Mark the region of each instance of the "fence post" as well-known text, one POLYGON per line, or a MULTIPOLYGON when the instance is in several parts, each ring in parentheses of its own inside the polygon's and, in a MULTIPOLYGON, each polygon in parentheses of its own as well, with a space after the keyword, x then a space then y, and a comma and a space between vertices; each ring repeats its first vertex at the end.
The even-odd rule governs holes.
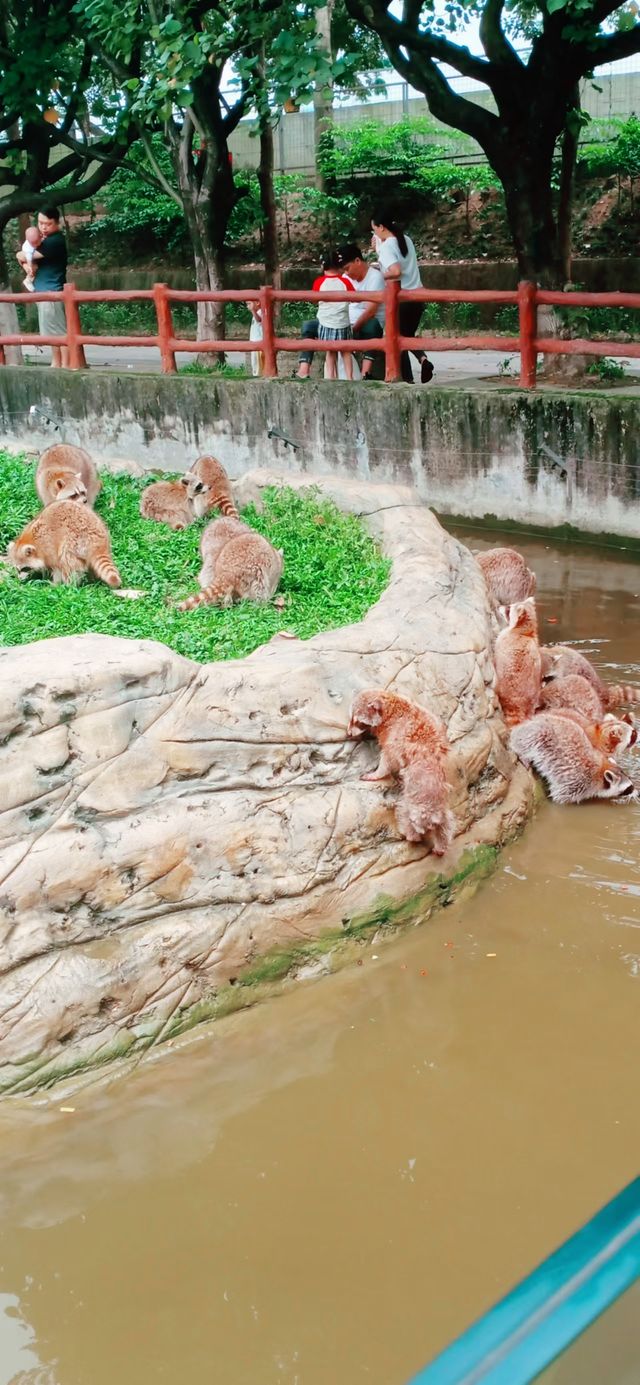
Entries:
POLYGON ((75 296, 76 292, 76 285, 71 282, 65 282, 63 286, 64 304, 68 343, 68 367, 73 370, 81 369, 86 363, 83 348, 78 339, 82 331, 79 309, 75 296))
POLYGON ((263 356, 263 376, 268 377, 276 377, 278 373, 274 336, 273 305, 272 290, 270 286, 262 286, 260 290, 260 302, 262 337, 261 349, 263 356))
POLYGON ((156 312, 161 359, 161 368, 163 373, 176 373, 177 368, 174 350, 170 349, 169 342, 173 335, 173 325, 171 307, 168 295, 168 285, 164 283, 153 283, 153 295, 156 312))
POLYGON ((537 333, 537 287, 535 283, 521 280, 518 287, 519 333, 520 341, 520 387, 527 389, 535 388, 536 382, 537 354, 535 348, 535 341, 537 333))
POLYGON ((385 382, 394 382, 401 379, 401 355, 399 343, 399 302, 400 282, 398 278, 386 280, 384 293, 385 317, 385 329, 384 333, 386 340, 385 363, 386 361, 385 382))

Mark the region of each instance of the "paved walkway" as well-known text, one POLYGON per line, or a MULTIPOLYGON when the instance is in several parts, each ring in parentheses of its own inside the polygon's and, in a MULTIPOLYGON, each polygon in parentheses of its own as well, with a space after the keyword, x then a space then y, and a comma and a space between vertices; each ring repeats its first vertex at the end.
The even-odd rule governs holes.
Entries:
MULTIPOLYGON (((434 383, 438 385, 467 384, 490 379, 497 385, 512 382, 517 385, 519 369, 519 355, 506 352, 472 350, 430 352, 435 368, 434 383)), ((89 367, 123 373, 140 371, 145 373, 160 371, 160 352, 154 347, 103 348, 91 346, 85 349, 89 367)), ((48 366, 50 354, 47 348, 24 347, 24 356, 38 366, 48 366)), ((284 376, 293 375, 297 367, 296 353, 279 353, 279 368, 284 376)), ((640 384, 640 358, 621 358, 620 362, 635 384, 640 384)), ((245 353, 227 353, 227 360, 230 365, 244 367, 247 363, 245 353)), ((197 354, 184 352, 177 355, 178 367, 194 362, 197 354)), ((313 373, 319 379, 320 370, 316 364, 313 373)))

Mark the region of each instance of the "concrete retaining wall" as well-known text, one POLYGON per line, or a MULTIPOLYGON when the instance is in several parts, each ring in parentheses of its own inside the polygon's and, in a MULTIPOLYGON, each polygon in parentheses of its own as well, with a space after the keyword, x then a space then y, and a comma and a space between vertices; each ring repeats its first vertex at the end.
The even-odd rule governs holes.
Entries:
POLYGON ((85 445, 102 464, 131 463, 145 469, 185 470, 199 453, 214 451, 234 477, 257 466, 312 476, 322 474, 414 484, 423 500, 441 513, 541 527, 569 525, 582 532, 640 541, 640 450, 638 446, 638 400, 633 395, 541 392, 531 396, 513 388, 433 388, 317 382, 213 380, 209 378, 59 372, 20 368, 0 370, 0 443, 36 451, 58 439, 85 445), (59 422, 57 429, 40 421, 30 427, 29 408, 35 404, 59 422), (567 462, 566 471, 559 469, 542 451, 543 442, 567 462))

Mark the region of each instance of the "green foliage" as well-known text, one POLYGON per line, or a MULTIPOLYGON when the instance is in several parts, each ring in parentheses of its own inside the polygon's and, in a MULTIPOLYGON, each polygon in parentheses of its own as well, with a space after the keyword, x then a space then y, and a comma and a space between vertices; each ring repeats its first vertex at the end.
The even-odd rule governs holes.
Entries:
MULTIPOLYGON (((242 517, 284 551, 285 568, 280 590, 287 605, 281 610, 272 604, 257 606, 246 602, 227 610, 207 606, 185 614, 169 604, 196 590, 199 562, 198 544, 205 520, 178 534, 139 515, 140 494, 150 479, 105 476, 96 508, 110 527, 115 560, 126 584, 142 590, 146 596, 137 600, 121 600, 102 584, 85 579, 79 587, 54 586, 37 575, 23 582, 8 568, 0 585, 0 640, 5 647, 60 635, 88 632, 159 640, 191 659, 202 661, 242 657, 285 628, 306 639, 318 631, 359 621, 388 583, 389 566, 359 521, 313 493, 269 489, 262 514, 249 506, 242 517)), ((0 546, 2 550, 32 517, 37 508, 32 465, 7 454, 0 454, 0 546)))
POLYGON ((12 217, 35 209, 44 192, 63 205, 93 194, 108 179, 130 140, 128 104, 110 72, 103 68, 79 31, 73 15, 73 0, 21 0, 21 4, 3 4, 0 16, 0 227, 12 217), (92 149, 103 155, 103 160, 91 160, 92 149))
MULTIPOLYGON (((617 339, 622 335, 637 338, 640 334, 640 310, 612 308, 586 307, 558 309, 559 316, 564 325, 569 327, 573 336, 596 339, 610 334, 617 339)), ((578 289, 579 285, 573 285, 573 289, 578 289)))
POLYGON ((61 69, 65 61, 74 62, 72 35, 72 0, 58 0, 54 3, 38 3, 33 0, 23 0, 21 7, 3 6, 2 31, 3 54, 0 72, 0 99, 3 111, 15 111, 24 120, 40 120, 44 109, 53 105, 59 88, 61 69))
MULTIPOLYGON (((187 241, 183 210, 156 182, 142 143, 138 140, 132 147, 125 165, 116 170, 103 193, 104 216, 94 220, 84 233, 88 239, 117 238, 122 242, 122 250, 129 244, 138 255, 149 256, 158 251, 170 251, 187 241)), ((161 137, 157 134, 152 141, 153 157, 170 185, 175 186, 170 156, 161 137)))
POLYGON ((349 125, 334 125, 329 136, 321 139, 318 160, 325 177, 336 180, 347 179, 360 174, 382 177, 389 174, 401 174, 410 182, 417 170, 422 168, 426 159, 442 154, 442 148, 432 142, 436 126, 427 118, 406 118, 394 124, 386 124, 371 117, 349 125))
POLYGON ((496 332, 511 335, 518 335, 519 331, 519 315, 517 306, 512 306, 508 305, 501 308, 496 311, 494 321, 494 327, 496 332))
POLYGON ((468 332, 476 330, 481 324, 481 313, 478 304, 474 303, 455 303, 453 306, 453 325, 456 330, 463 332, 468 332))
POLYGON ((264 223, 264 215, 260 199, 260 190, 257 175, 249 170, 238 170, 234 177, 235 184, 242 194, 235 205, 230 217, 225 239, 229 246, 242 239, 260 232, 264 223))
POLYGON ((311 185, 304 185, 301 195, 301 207, 303 214, 312 218, 320 230, 325 241, 332 242, 338 238, 343 239, 347 236, 348 228, 356 218, 358 210, 358 198, 349 192, 342 195, 326 193, 311 185))
POLYGON ((608 122, 613 137, 604 142, 590 143, 580 153, 580 164, 590 177, 596 175, 627 177, 630 181, 640 176, 640 119, 633 114, 627 121, 613 120, 608 122))
POLYGON ((612 358, 601 357, 595 359, 587 368, 586 374, 596 376, 602 381, 606 383, 615 383, 623 380, 627 377, 624 366, 612 358))
MULTIPOLYGON (((84 241, 98 249, 104 244, 119 257, 147 260, 155 255, 170 254, 189 245, 183 208, 159 186, 144 148, 139 140, 133 146, 125 164, 115 171, 102 196, 104 213, 83 230, 84 241)), ((239 170, 235 176, 235 183, 240 195, 229 220, 226 239, 231 244, 260 230, 263 220, 257 176, 249 170, 239 170)), ((169 151, 160 135, 155 135, 151 142, 153 160, 168 183, 175 189, 176 185, 169 151)))
MULTIPOLYGON (((130 302, 119 302, 89 303, 80 305, 80 314, 83 331, 88 334, 99 335, 155 335, 157 331, 157 320, 155 306, 152 302, 135 300, 130 302)), ((196 318, 195 305, 180 304, 173 305, 172 316, 175 330, 181 336, 196 336, 196 318)))
POLYGON ((192 376, 206 376, 215 378, 236 379, 249 379, 247 370, 243 367, 238 367, 227 364, 216 363, 212 365, 207 365, 197 360, 187 365, 178 368, 178 374, 192 376))
POLYGON ((468 202, 471 194, 500 188, 499 179, 487 164, 457 163, 446 157, 444 147, 434 139, 439 130, 430 119, 422 118, 404 118, 399 122, 388 125, 374 119, 367 119, 352 125, 334 126, 322 145, 319 158, 325 177, 332 181, 336 189, 358 177, 376 181, 382 177, 394 178, 398 190, 430 201, 463 197, 468 202))

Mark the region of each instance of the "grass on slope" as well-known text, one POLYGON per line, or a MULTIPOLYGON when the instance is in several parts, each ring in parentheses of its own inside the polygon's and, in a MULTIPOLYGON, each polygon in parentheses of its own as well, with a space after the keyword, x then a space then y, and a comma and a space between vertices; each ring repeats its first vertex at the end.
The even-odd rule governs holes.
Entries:
MULTIPOLYGON (((284 608, 243 603, 226 610, 208 606, 192 612, 179 612, 167 604, 197 590, 200 536, 206 521, 198 522, 182 533, 174 533, 165 526, 143 519, 139 513, 140 494, 150 479, 105 476, 96 509, 110 528, 114 557, 125 586, 140 589, 147 594, 139 600, 124 600, 93 578, 85 578, 79 587, 56 586, 37 574, 21 582, 10 568, 0 570, 0 645, 10 646, 57 636, 91 632, 163 642, 186 657, 201 662, 245 656, 283 628, 303 637, 360 620, 386 587, 390 568, 357 518, 344 514, 316 493, 273 488, 264 493, 265 509, 260 515, 251 505, 243 511, 243 518, 284 552, 284 573, 279 592, 285 599, 284 608)), ((33 481, 35 465, 0 451, 0 553, 39 509, 33 481)))

